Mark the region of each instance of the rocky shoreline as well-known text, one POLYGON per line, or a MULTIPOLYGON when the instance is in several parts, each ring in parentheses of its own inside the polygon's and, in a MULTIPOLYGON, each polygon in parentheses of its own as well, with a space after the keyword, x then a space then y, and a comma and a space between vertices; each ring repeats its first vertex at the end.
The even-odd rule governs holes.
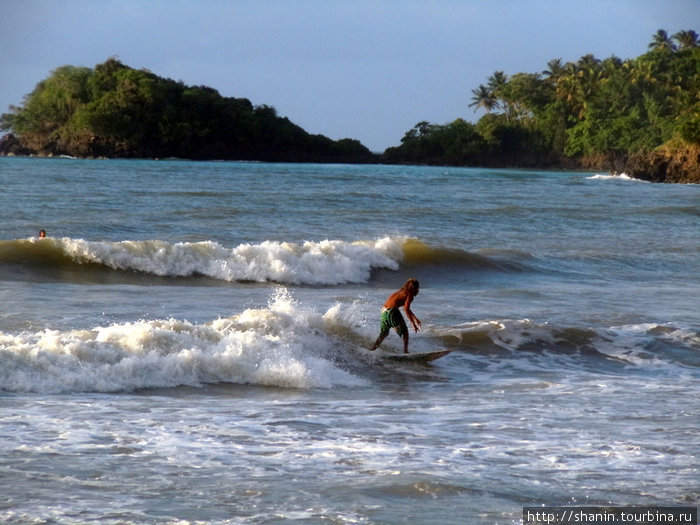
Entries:
POLYGON ((681 183, 687 183, 700 184, 700 147, 693 148, 689 147, 672 152, 659 150, 648 153, 641 153, 629 156, 624 167, 624 172, 631 177, 652 182, 681 183))
POLYGON ((673 149, 662 148, 649 152, 640 152, 633 154, 612 154, 586 158, 582 160, 582 166, 587 169, 602 170, 615 174, 624 174, 633 178, 650 182, 669 183, 700 184, 700 146, 691 146, 687 145, 673 149))
MULTIPOLYGON (((650 182, 669 183, 700 184, 700 146, 685 146, 672 151, 668 149, 661 148, 651 152, 642 152, 629 155, 625 154, 617 155, 613 154, 584 158, 577 162, 573 159, 560 166, 552 165, 546 169, 575 169, 579 168, 606 171, 613 174, 625 174, 633 178, 650 182)), ((53 157, 51 152, 33 150, 24 145, 20 139, 11 134, 0 137, 0 156, 30 156, 53 157)), ((377 155, 377 163, 388 163, 377 155)), ((511 167, 512 163, 507 166, 488 165, 490 167, 511 167)))

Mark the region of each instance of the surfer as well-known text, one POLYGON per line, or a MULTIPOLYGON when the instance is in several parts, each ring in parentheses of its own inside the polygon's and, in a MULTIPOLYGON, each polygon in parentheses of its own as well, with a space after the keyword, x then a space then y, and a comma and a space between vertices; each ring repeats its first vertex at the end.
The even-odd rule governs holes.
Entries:
POLYGON ((41 239, 46 238, 46 231, 43 229, 42 228, 39 232, 39 238, 41 239))
POLYGON ((403 337, 404 347, 404 353, 408 353, 409 332, 404 319, 400 311, 402 305, 406 314, 416 332, 420 330, 421 323, 411 310, 410 306, 414 298, 419 292, 419 283, 417 279, 412 278, 407 280, 400 290, 391 294, 384 304, 381 313, 380 334, 374 344, 370 349, 372 351, 376 350, 389 333, 391 328, 394 328, 399 336, 403 337))

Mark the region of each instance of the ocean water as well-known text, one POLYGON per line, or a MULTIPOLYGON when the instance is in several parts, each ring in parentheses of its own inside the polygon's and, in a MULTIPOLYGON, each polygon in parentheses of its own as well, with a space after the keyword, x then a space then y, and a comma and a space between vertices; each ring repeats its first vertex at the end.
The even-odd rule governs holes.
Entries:
MULTIPOLYGON (((394 166, 367 166, 165 161, 0 158, 0 522, 11 524, 269 524, 422 523, 519 524, 524 505, 697 505, 700 404, 700 186, 651 184, 593 173, 394 166), (411 352, 451 348, 453 353, 428 365, 390 362, 363 351, 377 336, 380 304, 409 277, 419 278, 422 290, 412 305, 424 328, 410 337, 411 352), (35 238, 41 227, 49 238, 35 238)), ((385 351, 401 351, 401 339, 393 333, 384 342, 385 351)))

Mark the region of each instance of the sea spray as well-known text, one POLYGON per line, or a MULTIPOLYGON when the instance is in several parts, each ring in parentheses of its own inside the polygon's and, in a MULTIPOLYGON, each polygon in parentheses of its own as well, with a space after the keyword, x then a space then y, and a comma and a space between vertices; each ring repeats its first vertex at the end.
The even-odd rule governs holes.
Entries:
POLYGON ((208 383, 252 384, 290 388, 331 388, 337 386, 363 384, 363 380, 340 368, 334 363, 337 341, 325 331, 322 314, 298 305, 282 287, 275 294, 266 308, 244 310, 241 314, 202 325, 174 319, 131 322, 83 330, 24 332, 17 335, 0 333, 0 359, 4 365, 0 371, 0 391, 58 393, 65 392, 114 392, 187 385, 196 386, 208 383))

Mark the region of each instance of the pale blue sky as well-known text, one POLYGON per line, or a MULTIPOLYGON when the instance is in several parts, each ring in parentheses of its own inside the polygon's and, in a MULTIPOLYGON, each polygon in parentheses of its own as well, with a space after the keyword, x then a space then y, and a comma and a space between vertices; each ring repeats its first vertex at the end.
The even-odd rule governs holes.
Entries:
POLYGON ((479 117, 469 106, 472 91, 497 69, 509 73, 542 71, 553 57, 573 62, 589 52, 602 59, 614 55, 624 59, 645 53, 654 33, 663 27, 671 34, 688 28, 700 32, 700 0, 167 0, 0 0, 0 112, 7 112, 9 104, 18 104, 52 69, 67 64, 92 67, 115 55, 125 64, 193 85, 209 85, 225 96, 249 98, 254 104, 269 104, 311 133, 320 133, 335 139, 356 138, 376 152, 400 143, 403 134, 421 120, 442 124, 460 117, 474 121, 479 117))

